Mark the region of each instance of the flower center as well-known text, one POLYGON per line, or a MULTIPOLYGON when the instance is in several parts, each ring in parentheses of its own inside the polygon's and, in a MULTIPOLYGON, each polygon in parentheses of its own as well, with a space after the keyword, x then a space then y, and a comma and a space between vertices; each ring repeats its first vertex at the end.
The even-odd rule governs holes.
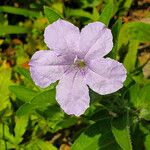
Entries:
POLYGON ((74 65, 77 67, 81 69, 81 68, 85 68, 86 66, 86 62, 84 60, 80 59, 76 56, 76 58, 74 60, 74 65))

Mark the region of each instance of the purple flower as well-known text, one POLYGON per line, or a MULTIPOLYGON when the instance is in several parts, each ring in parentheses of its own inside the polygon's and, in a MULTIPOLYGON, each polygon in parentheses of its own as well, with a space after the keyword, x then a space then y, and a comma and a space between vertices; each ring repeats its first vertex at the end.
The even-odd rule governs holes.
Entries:
POLYGON ((112 37, 111 31, 101 22, 97 22, 91 23, 84 27, 80 32, 78 28, 72 24, 66 21, 60 19, 55 22, 47 26, 44 33, 44 40, 47 45, 51 50, 42 50, 35 53, 31 59, 30 64, 30 68, 31 76, 35 84, 43 88, 48 86, 55 81, 60 80, 57 86, 56 100, 60 105, 63 110, 68 114, 73 114, 79 116, 84 113, 89 106, 90 100, 89 94, 89 90, 88 86, 94 91, 102 95, 113 93, 122 88, 124 80, 126 79, 126 70, 122 64, 112 59, 102 57, 110 52, 113 46, 112 37))

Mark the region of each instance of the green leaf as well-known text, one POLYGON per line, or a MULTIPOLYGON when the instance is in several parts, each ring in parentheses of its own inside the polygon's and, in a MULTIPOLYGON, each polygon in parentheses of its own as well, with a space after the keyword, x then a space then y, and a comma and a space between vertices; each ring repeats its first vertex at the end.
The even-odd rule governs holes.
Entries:
POLYGON ((16 144, 20 144, 18 143, 22 142, 23 138, 22 136, 23 136, 26 130, 26 128, 28 124, 28 116, 20 116, 22 117, 18 117, 14 118, 16 119, 15 123, 16 121, 15 130, 14 128, 15 136, 15 140, 16 144))
POLYGON ((97 14, 95 16, 96 11, 95 13, 95 10, 93 10, 93 14, 90 13, 81 9, 73 9, 67 8, 66 11, 66 15, 71 16, 73 16, 78 17, 76 16, 81 17, 83 17, 88 18, 94 21, 98 20, 99 15, 98 17, 97 14))
POLYGON ((77 118, 71 117, 73 118, 68 118, 64 119, 64 117, 61 121, 60 119, 59 121, 55 126, 53 129, 54 132, 56 132, 56 131, 70 127, 78 123, 76 122, 78 121, 77 118))
POLYGON ((9 88, 11 92, 15 94, 17 98, 18 97, 21 101, 26 102, 28 102, 32 100, 37 94, 37 92, 32 90, 33 89, 29 89, 23 86, 18 85, 16 86, 15 84, 14 86, 10 86, 9 88))
POLYGON ((146 136, 145 141, 145 146, 146 150, 150 150, 150 133, 146 136))
POLYGON ((130 41, 129 45, 128 52, 124 60, 124 65, 128 72, 134 71, 132 70, 135 69, 136 59, 137 61, 137 55, 139 43, 138 41, 132 40, 134 41, 130 41))
POLYGON ((110 121, 106 119, 106 120, 99 121, 96 123, 92 125, 83 132, 81 134, 77 140, 73 143, 71 150, 111 150, 120 150, 120 148, 116 142, 111 131, 110 121))
POLYGON ((130 99, 135 108, 139 111, 139 117, 149 121, 150 119, 150 91, 149 93, 150 89, 150 84, 147 84, 142 87, 141 88, 139 84, 136 84, 130 88, 130 99))
POLYGON ((112 50, 109 55, 111 58, 116 59, 117 55, 118 40, 119 33, 122 25, 122 21, 121 20, 117 20, 113 26, 112 28, 113 40, 114 46, 112 50))
POLYGON ((5 150, 8 149, 6 150, 15 149, 15 147, 12 143, 5 141, 7 140, 1 140, 0 138, 0 146, 1 150, 5 150))
POLYGON ((44 7, 44 13, 45 15, 48 19, 49 23, 52 23, 56 21, 60 18, 63 18, 62 15, 57 12, 55 12, 57 11, 49 7, 45 6, 44 7))
POLYGON ((58 149, 49 142, 47 140, 46 142, 42 140, 38 139, 37 139, 30 141, 30 143, 29 144, 25 146, 25 150, 56 150, 58 149))
POLYGON ((130 101, 134 106, 135 107, 139 107, 139 105, 138 102, 139 104, 138 100, 138 96, 140 92, 141 89, 140 88, 139 84, 134 84, 131 88, 130 86, 129 92, 130 90, 130 101))
POLYGON ((21 75, 22 75, 27 79, 30 81, 32 81, 32 79, 30 75, 29 70, 24 68, 18 67, 16 68, 16 72, 17 72, 21 75))
POLYGON ((45 110, 48 106, 56 104, 55 103, 55 90, 49 90, 47 91, 41 92, 41 93, 37 95, 29 102, 24 104, 18 109, 16 113, 17 113, 18 116, 28 115, 28 114, 37 109, 40 110, 45 110))
POLYGON ((115 138, 117 142, 123 150, 132 150, 132 146, 130 137, 129 124, 129 116, 127 112, 127 115, 126 115, 113 119, 112 124, 112 131, 115 138))
POLYGON ((49 142, 45 142, 41 140, 40 140, 36 143, 40 150, 56 150, 58 149, 49 142))
POLYGON ((0 139, 4 139, 9 141, 10 143, 14 143, 14 136, 9 132, 9 128, 8 125, 1 123, 0 124, 0 139))
POLYGON ((113 17, 113 3, 111 2, 107 4, 102 11, 101 15, 100 16, 99 21, 103 22, 106 26, 108 26, 111 18, 113 17))
POLYGON ((150 89, 150 84, 146 84, 140 91, 138 99, 138 104, 141 111, 140 112, 140 117, 145 119, 146 120, 150 120, 150 91, 149 93, 150 89))
POLYGON ((9 93, 9 88, 8 88, 11 84, 12 86, 11 76, 12 70, 10 69, 6 69, 2 67, 0 69, 0 111, 4 110, 6 107, 10 105, 9 97, 10 91, 9 93))
POLYGON ((31 30, 25 27, 18 26, 12 25, 7 25, 3 26, 5 25, 0 25, 0 35, 9 34, 20 34, 29 33, 30 31, 31 30))
POLYGON ((150 25, 142 22, 127 22, 129 23, 125 23, 122 27, 120 31, 118 45, 118 49, 122 48, 121 47, 121 46, 126 45, 127 45, 128 42, 131 41, 135 40, 141 42, 149 42, 150 40, 150 25))
POLYGON ((133 1, 131 0, 126 0, 123 6, 126 10, 126 11, 130 8, 133 1))
POLYGON ((22 15, 26 17, 32 17, 37 18, 41 17, 41 13, 37 11, 38 12, 29 10, 28 9, 18 8, 13 7, 9 6, 0 6, 0 12, 4 12, 18 15, 22 15))

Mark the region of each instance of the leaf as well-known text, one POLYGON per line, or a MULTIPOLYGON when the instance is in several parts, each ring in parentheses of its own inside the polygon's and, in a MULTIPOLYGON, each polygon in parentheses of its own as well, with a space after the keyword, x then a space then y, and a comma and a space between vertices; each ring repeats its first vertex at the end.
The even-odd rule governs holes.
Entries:
POLYGON ((123 6, 126 10, 126 11, 130 8, 133 1, 131 0, 127 0, 124 2, 124 6, 123 6))
POLYGON ((146 150, 150 150, 150 133, 146 136, 145 141, 145 146, 146 150))
POLYGON ((17 85, 13 85, 15 86, 10 86, 9 88, 11 92, 15 94, 17 98, 18 97, 21 101, 26 102, 32 101, 30 100, 33 99, 37 94, 37 92, 32 90, 33 89, 29 89, 23 86, 17 85))
POLYGON ((55 126, 53 129, 54 132, 56 132, 56 131, 70 127, 78 123, 76 122, 78 121, 77 118, 75 118, 71 117, 73 118, 68 118, 64 119, 64 118, 60 120, 59 121, 55 126))
POLYGON ((76 16, 81 17, 83 17, 88 18, 94 21, 98 20, 98 17, 100 17, 94 14, 96 13, 94 9, 93 11, 93 14, 90 13, 81 9, 73 9, 67 8, 66 11, 66 15, 71 16, 73 16, 78 17, 76 16))
POLYGON ((112 28, 113 40, 114 46, 112 50, 109 55, 111 58, 116 59, 117 55, 118 40, 119 33, 122 25, 122 21, 121 20, 117 20, 113 26, 112 28))
POLYGON ((0 123, 0 139, 4 139, 9 141, 10 143, 14 143, 14 136, 9 132, 9 128, 8 125, 0 123))
POLYGON ((40 140, 36 143, 40 150, 56 150, 58 149, 49 142, 45 142, 41 140, 40 140))
POLYGON ((25 27, 18 26, 12 25, 7 25, 3 26, 5 25, 0 25, 0 35, 9 34, 20 34, 29 33, 30 31, 31 30, 25 27))
POLYGON ((99 121, 96 123, 92 125, 83 132, 81 134, 78 139, 74 142, 71 148, 71 150, 111 150, 120 150, 120 148, 116 142, 111 131, 110 126, 110 121, 106 119, 106 120, 99 121))
POLYGON ((37 109, 40 110, 45 110, 48 106, 56 104, 55 103, 55 90, 50 90, 42 92, 41 93, 37 95, 29 102, 24 104, 17 110, 16 114, 19 116, 27 115, 33 111, 37 109))
POLYGON ((142 87, 141 88, 139 84, 136 84, 130 88, 130 99, 135 108, 139 111, 139 117, 149 121, 150 119, 150 91, 149 93, 150 89, 150 84, 147 84, 142 87))
POLYGON ((7 150, 11 149, 15 149, 15 147, 12 143, 8 142, 5 140, 0 139, 0 146, 1 150, 4 150, 9 149, 7 150))
POLYGON ((36 11, 32 11, 27 9, 19 8, 8 6, 0 6, 0 12, 4 12, 13 14, 18 15, 22 15, 26 17, 32 17, 37 18, 41 17, 41 13, 37 11, 36 13, 36 11))
POLYGON ((140 112, 140 117, 146 119, 144 120, 148 120, 149 122, 150 118, 150 91, 149 93, 150 89, 150 84, 146 84, 140 91, 138 99, 138 104, 141 111, 140 112))
POLYGON ((28 124, 28 116, 20 116, 22 117, 18 117, 14 118, 16 119, 15 123, 16 121, 15 130, 14 128, 15 136, 15 143, 18 144, 21 142, 22 142, 23 138, 22 136, 23 136, 26 130, 26 128, 28 124))
POLYGON ((28 69, 23 68, 19 67, 16 68, 16 72, 17 72, 21 75, 22 75, 27 79, 30 81, 32 81, 30 74, 28 69))
POLYGON ((122 47, 120 46, 127 45, 128 42, 134 40, 141 42, 149 42, 150 40, 150 25, 142 22, 127 22, 129 23, 125 23, 122 27, 120 31, 118 43, 118 49, 119 49, 122 47))
POLYGON ((129 124, 129 117, 128 112, 126 115, 113 119, 112 124, 112 131, 115 138, 117 142, 123 150, 132 150, 132 146, 130 137, 129 124))
POLYGON ((123 63, 128 72, 134 71, 133 70, 135 67, 136 62, 137 58, 137 55, 139 43, 138 41, 132 40, 134 41, 130 41, 129 45, 128 52, 124 60, 124 63, 123 63))
POLYGON ((53 9, 49 7, 45 6, 44 7, 44 13, 45 15, 48 19, 49 23, 52 23, 56 21, 60 18, 63 18, 62 15, 57 12, 53 9))
POLYGON ((4 110, 6 107, 10 105, 9 97, 9 93, 10 93, 8 88, 11 84, 12 86, 11 76, 11 72, 13 71, 9 68, 6 69, 2 67, 0 69, 0 111, 4 110))
POLYGON ((47 140, 46 142, 42 140, 38 139, 37 139, 30 141, 30 143, 29 144, 25 146, 25 150, 56 150, 58 149, 49 142, 47 140))
POLYGON ((102 12, 100 16, 99 21, 103 22, 106 26, 108 26, 111 18, 112 18, 113 14, 113 3, 111 2, 107 4, 102 11, 102 12))

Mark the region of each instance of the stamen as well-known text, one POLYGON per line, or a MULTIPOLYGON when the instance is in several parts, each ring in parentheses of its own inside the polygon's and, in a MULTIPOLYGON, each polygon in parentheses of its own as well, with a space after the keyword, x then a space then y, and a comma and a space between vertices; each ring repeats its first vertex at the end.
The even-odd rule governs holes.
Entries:
POLYGON ((86 62, 84 60, 80 59, 76 56, 74 60, 74 65, 79 68, 81 69, 82 68, 86 67, 86 62))

